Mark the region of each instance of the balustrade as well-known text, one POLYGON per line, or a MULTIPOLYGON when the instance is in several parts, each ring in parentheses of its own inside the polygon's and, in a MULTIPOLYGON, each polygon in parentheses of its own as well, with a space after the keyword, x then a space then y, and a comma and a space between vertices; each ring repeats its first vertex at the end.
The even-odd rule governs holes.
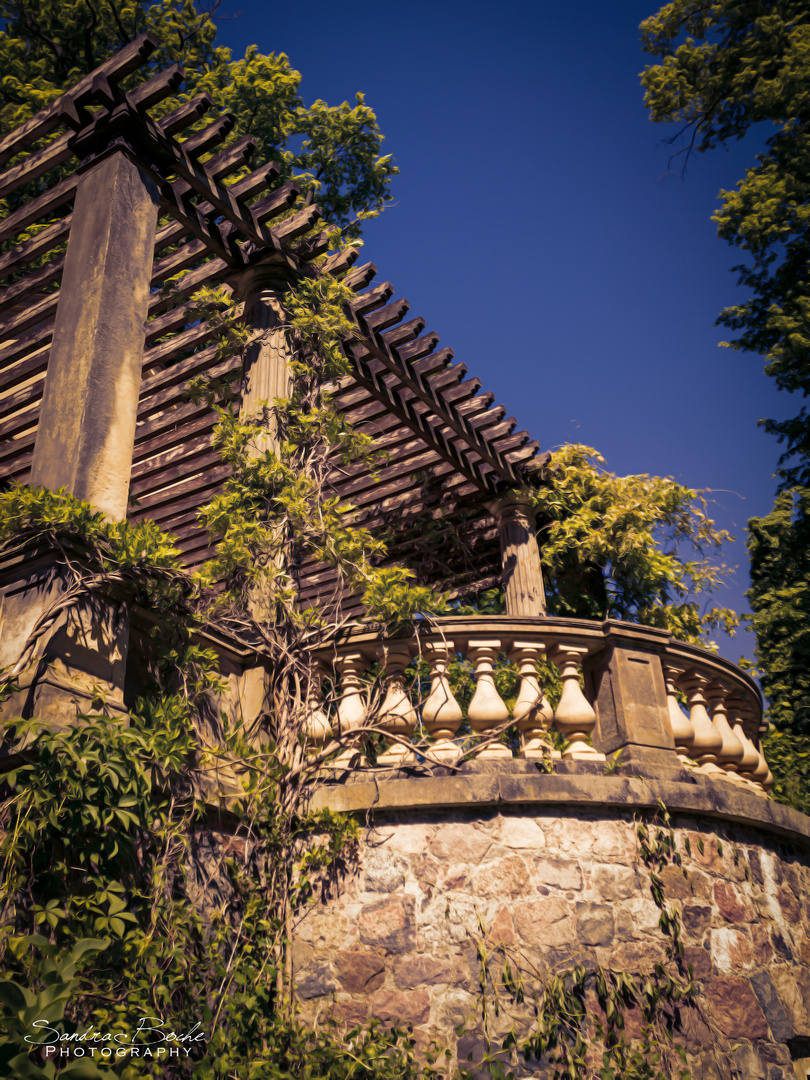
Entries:
POLYGON ((602 623, 548 618, 518 619, 507 617, 453 617, 421 622, 412 634, 382 640, 368 624, 359 624, 344 634, 332 650, 319 653, 308 702, 307 736, 314 753, 336 738, 340 743, 329 769, 455 766, 463 759, 501 762, 512 758, 605 761, 602 743, 616 749, 604 725, 623 707, 623 739, 637 749, 645 750, 645 735, 659 719, 665 737, 648 735, 646 745, 656 750, 650 761, 671 760, 764 796, 773 782, 760 746, 761 700, 755 682, 740 669, 705 650, 677 643, 662 631, 613 622, 602 623), (316 700, 324 672, 334 671, 334 700, 327 709, 316 700), (616 652, 625 649, 621 678, 610 678, 616 652), (551 694, 552 669, 546 658, 558 669, 562 690, 551 694), (601 662, 598 686, 587 676, 601 662), (554 733, 563 743, 562 753, 552 748, 554 733), (467 675, 454 681, 451 667, 467 675), (474 693, 469 693, 469 676, 474 676, 474 693), (511 677, 498 675, 511 664, 511 677), (604 694, 613 694, 608 709, 604 694))

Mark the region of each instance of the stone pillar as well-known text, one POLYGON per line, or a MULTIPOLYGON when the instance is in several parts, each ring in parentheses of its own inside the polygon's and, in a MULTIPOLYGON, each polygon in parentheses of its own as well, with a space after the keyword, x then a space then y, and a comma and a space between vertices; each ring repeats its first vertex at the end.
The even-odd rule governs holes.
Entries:
POLYGON ((56 490, 62 486, 78 498, 87 500, 113 520, 125 519, 140 387, 145 329, 159 200, 158 187, 152 174, 119 148, 80 176, 64 269, 29 484, 56 490))
MULTIPOLYGON (((87 501, 115 522, 126 517, 159 199, 156 178, 119 143, 83 170, 79 179, 38 426, 30 484, 66 491, 87 501)), ((36 716, 57 728, 75 723, 77 712, 126 712, 124 697, 130 622, 125 598, 109 595, 80 596, 67 604, 74 581, 54 552, 41 549, 4 553, 1 568, 0 661, 17 670, 19 691, 2 706, 2 716, 36 716)), ((76 550, 73 557, 80 566, 83 552, 76 550)))
MULTIPOLYGON (((293 350, 283 303, 283 297, 288 282, 274 266, 260 266, 245 272, 237 288, 245 303, 245 320, 251 331, 251 339, 245 351, 240 414, 244 418, 257 415, 262 402, 271 406, 276 399, 289 397, 291 390, 290 360, 293 350)), ((271 417, 270 426, 271 436, 255 448, 259 453, 271 446, 277 448, 275 419, 271 417)))
MULTIPOLYGON (((621 750, 622 764, 645 764, 660 770, 679 769, 681 765, 676 754, 665 678, 657 643, 650 641, 650 648, 639 648, 638 637, 626 632, 623 625, 608 621, 605 625, 605 647, 584 661, 585 684, 590 686, 598 723, 593 735, 594 745, 604 753, 611 754, 621 750)), ((645 628, 646 636, 659 638, 661 648, 670 637, 667 632, 645 628)))
POLYGON ((511 616, 545 616, 546 608, 540 556, 536 536, 536 527, 529 494, 522 492, 510 492, 487 507, 495 518, 499 532, 502 562, 502 576, 506 597, 506 613, 511 616))

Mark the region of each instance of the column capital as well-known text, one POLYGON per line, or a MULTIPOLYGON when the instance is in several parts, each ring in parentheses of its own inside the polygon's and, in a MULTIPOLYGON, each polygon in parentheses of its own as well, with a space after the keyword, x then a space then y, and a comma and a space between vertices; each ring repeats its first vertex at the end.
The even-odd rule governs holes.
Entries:
POLYGON ((534 527, 534 515, 531 494, 528 488, 521 488, 507 491, 486 503, 486 507, 500 525, 501 521, 512 519, 522 520, 534 527))
POLYGON ((231 279, 235 294, 246 303, 246 309, 259 298, 267 299, 280 297, 289 290, 295 277, 290 268, 271 257, 245 269, 231 279))

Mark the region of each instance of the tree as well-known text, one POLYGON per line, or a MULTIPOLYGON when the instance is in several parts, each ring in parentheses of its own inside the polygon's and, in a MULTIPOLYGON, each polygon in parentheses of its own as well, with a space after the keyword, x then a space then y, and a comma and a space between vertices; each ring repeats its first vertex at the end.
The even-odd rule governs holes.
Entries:
POLYGON ((770 703, 769 715, 773 727, 766 740, 766 750, 775 780, 775 792, 778 797, 806 813, 810 812, 810 492, 800 489, 781 493, 772 512, 766 517, 752 519, 749 524, 752 586, 749 595, 754 613, 752 622, 757 638, 762 688, 770 703))
POLYGON ((732 634, 737 624, 736 616, 728 608, 714 607, 702 613, 696 598, 721 586, 726 567, 713 559, 729 536, 708 517, 705 494, 683 486, 672 479, 643 475, 619 476, 604 468, 604 458, 589 446, 567 445, 552 455, 546 483, 533 496, 542 547, 549 614, 590 619, 614 618, 669 629, 677 639, 705 645, 710 632, 720 626, 732 634))
POLYGON ((262 54, 252 45, 241 60, 232 60, 230 50, 215 43, 218 1, 205 8, 190 0, 121 3, 116 0, 1 0, 0 17, 5 27, 0 35, 0 135, 15 128, 117 50, 147 30, 160 42, 149 66, 133 76, 136 80, 175 61, 183 64, 187 75, 182 95, 163 104, 164 112, 204 91, 213 98, 215 107, 235 114, 234 136, 251 135, 256 139, 258 161, 274 161, 281 167, 281 181, 295 179, 302 188, 302 200, 316 200, 327 222, 342 229, 346 237, 360 236, 363 220, 378 213, 390 198, 389 185, 397 170, 390 157, 379 155, 383 139, 374 114, 358 93, 355 105, 330 106, 320 99, 305 107, 299 92, 301 77, 284 54, 262 54), (291 146, 300 139, 300 149, 291 146))
MULTIPOLYGON (((681 125, 672 141, 687 137, 673 157, 705 152, 766 128, 776 130, 765 138, 764 148, 735 190, 721 192, 722 205, 714 216, 720 237, 749 256, 749 261, 734 268, 751 298, 722 312, 718 323, 741 334, 728 344, 734 349, 758 353, 766 358, 766 371, 781 389, 804 396, 810 393, 810 10, 802 0, 724 0, 710 5, 694 0, 675 0, 641 24, 643 49, 662 61, 646 68, 641 77, 652 121, 681 125)), ((787 447, 779 463, 784 484, 810 483, 810 420, 804 407, 793 420, 762 422, 787 447)))
MULTIPOLYGON (((734 190, 721 192, 722 205, 714 216, 720 237, 746 254, 749 261, 734 268, 750 298, 721 312, 717 323, 739 333, 729 347, 763 355, 766 371, 782 390, 805 397, 810 393, 810 10, 802 0, 722 0, 709 6, 694 0, 675 0, 641 25, 643 48, 662 62, 646 68, 641 76, 652 121, 680 124, 678 136, 689 136, 675 156, 708 151, 762 130, 765 123, 771 131, 754 163, 734 190)), ((807 590, 807 542, 810 530, 810 416, 803 405, 797 415, 785 421, 760 421, 786 447, 779 460, 780 491, 772 514, 749 522, 752 587, 749 592, 763 689, 768 697, 773 728, 768 749, 778 796, 808 808, 799 797, 803 777, 805 790, 810 719, 805 705, 810 601, 807 590)))

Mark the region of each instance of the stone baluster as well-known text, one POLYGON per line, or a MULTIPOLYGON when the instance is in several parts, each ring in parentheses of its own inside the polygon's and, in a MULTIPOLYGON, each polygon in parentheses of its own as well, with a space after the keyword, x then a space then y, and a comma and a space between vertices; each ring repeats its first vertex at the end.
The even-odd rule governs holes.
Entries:
POLYGON ((722 772, 718 764, 719 755, 723 747, 723 739, 720 733, 712 723, 707 710, 704 692, 709 680, 694 669, 686 672, 681 684, 687 695, 690 711, 690 719, 695 733, 692 745, 692 755, 702 770, 711 773, 722 772))
POLYGON ((462 721, 462 711, 452 692, 447 675, 449 660, 454 651, 453 642, 444 640, 426 644, 424 652, 431 669, 431 690, 422 707, 422 721, 425 728, 436 741, 429 747, 429 754, 432 759, 453 765, 461 756, 461 748, 452 741, 462 721))
POLYGON ((746 713, 745 704, 741 697, 732 693, 727 699, 728 716, 730 725, 735 735, 742 745, 744 753, 742 758, 737 765, 737 772, 739 780, 749 789, 759 794, 764 794, 763 790, 753 779, 753 775, 760 766, 760 757, 754 744, 746 734, 743 726, 746 713))
MULTIPOLYGON (((473 730, 484 741, 496 729, 504 724, 509 718, 509 710, 496 689, 493 674, 494 663, 501 649, 501 640, 472 640, 468 646, 468 655, 474 664, 477 681, 476 691, 468 709, 468 719, 473 730)), ((510 748, 497 739, 476 751, 476 758, 483 760, 493 760, 513 757, 510 748)))
POLYGON ((754 779, 760 784, 764 793, 768 796, 773 788, 774 778, 765 758, 760 737, 755 744, 760 762, 758 769, 754 775, 754 779), (764 776, 761 775, 764 771, 764 776))
POLYGON ((323 661, 315 659, 312 664, 306 699, 304 727, 304 732, 308 751, 313 755, 318 754, 323 748, 332 734, 331 722, 322 707, 323 699, 323 679, 325 672, 323 661))
MULTIPOLYGON (((403 641, 384 644, 377 653, 386 672, 386 695, 379 712, 378 721, 387 732, 406 740, 410 738, 417 724, 417 716, 405 689, 403 672, 411 660, 412 652, 410 643, 403 641)), ((376 758, 378 765, 386 767, 397 767, 416 760, 413 750, 403 742, 392 740, 387 750, 376 758)))
POLYGON ((513 716, 521 738, 521 749, 518 757, 526 759, 537 759, 549 755, 548 730, 553 720, 553 711, 538 683, 536 665, 546 647, 540 642, 514 642, 510 657, 517 663, 521 677, 520 689, 513 711, 513 716))
POLYGON ((587 654, 587 648, 564 644, 556 647, 551 658, 560 671, 563 684, 562 694, 554 716, 557 729, 569 742, 562 754, 563 759, 604 761, 606 757, 586 741, 593 733, 596 723, 596 714, 584 694, 579 681, 579 668, 582 660, 587 654))
POLYGON ((363 693, 362 676, 367 666, 366 656, 359 650, 338 656, 335 662, 335 667, 340 677, 341 693, 337 708, 338 730, 337 734, 350 737, 345 740, 344 749, 332 763, 332 767, 342 769, 366 767, 367 761, 362 751, 360 738, 351 739, 351 732, 365 723, 367 715, 367 704, 363 693))
POLYGON ((728 722, 726 701, 728 694, 727 689, 721 680, 714 680, 707 688, 706 696, 711 712, 711 716, 714 728, 719 733, 722 740, 722 747, 717 755, 718 763, 727 774, 727 778, 733 779, 745 754, 743 745, 734 733, 728 722))
POLYGON ((664 665, 664 672, 668 703, 668 713, 670 725, 679 760, 684 764, 688 764, 692 756, 692 751, 695 735, 695 730, 690 718, 683 711, 677 698, 677 684, 681 673, 678 669, 664 665))

